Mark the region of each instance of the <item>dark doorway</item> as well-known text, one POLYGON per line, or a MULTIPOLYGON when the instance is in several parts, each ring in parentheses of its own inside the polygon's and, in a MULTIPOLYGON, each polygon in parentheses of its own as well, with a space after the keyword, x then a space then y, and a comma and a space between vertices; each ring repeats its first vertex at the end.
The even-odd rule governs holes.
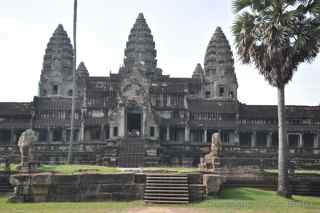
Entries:
POLYGON ((141 135, 141 113, 127 113, 127 128, 128 136, 135 136, 137 137, 141 135))

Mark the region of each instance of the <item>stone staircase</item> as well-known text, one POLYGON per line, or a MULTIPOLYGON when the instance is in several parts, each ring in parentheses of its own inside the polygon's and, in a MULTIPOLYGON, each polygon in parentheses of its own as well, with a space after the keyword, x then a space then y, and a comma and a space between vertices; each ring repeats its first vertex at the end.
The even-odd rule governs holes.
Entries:
POLYGON ((131 168, 142 167, 144 166, 144 157, 145 155, 144 142, 142 138, 134 137, 129 137, 123 141, 122 142, 120 146, 118 161, 118 166, 121 167, 131 168))
POLYGON ((188 178, 186 175, 172 174, 173 175, 154 174, 150 174, 146 176, 146 183, 144 193, 144 201, 147 203, 155 203, 178 204, 182 204, 189 203, 190 201, 188 178))

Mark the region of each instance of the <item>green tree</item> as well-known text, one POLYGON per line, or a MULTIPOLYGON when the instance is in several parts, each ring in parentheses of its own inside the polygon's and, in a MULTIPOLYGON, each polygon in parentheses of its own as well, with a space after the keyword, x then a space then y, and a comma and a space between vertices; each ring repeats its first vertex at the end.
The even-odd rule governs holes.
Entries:
POLYGON ((310 62, 315 58, 319 51, 320 41, 320 0, 233 0, 233 8, 236 15, 232 30, 234 35, 237 52, 241 61, 246 64, 252 63, 264 77, 267 82, 272 86, 277 88, 278 94, 278 125, 279 139, 278 162, 278 195, 286 197, 290 197, 288 174, 288 152, 285 105, 285 86, 292 78, 299 65, 304 62, 310 62))

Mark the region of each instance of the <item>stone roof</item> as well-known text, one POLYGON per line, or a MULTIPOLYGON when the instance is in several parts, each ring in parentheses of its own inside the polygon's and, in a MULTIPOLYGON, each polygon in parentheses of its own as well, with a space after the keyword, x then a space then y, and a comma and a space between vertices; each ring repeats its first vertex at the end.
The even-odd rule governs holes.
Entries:
POLYGON ((194 78, 203 79, 204 75, 204 72, 202 67, 200 63, 198 63, 193 73, 192 78, 194 78))
POLYGON ((49 41, 46 48, 43 63, 42 73, 44 72, 48 72, 52 71, 53 65, 56 59, 60 60, 62 64, 61 68, 62 68, 61 72, 68 73, 72 75, 72 69, 73 63, 72 65, 73 57, 73 48, 69 37, 61 24, 59 24, 49 41))
POLYGON ((130 67, 134 64, 138 62, 142 62, 149 68, 155 69, 157 65, 157 61, 156 59, 157 53, 155 47, 155 43, 152 36, 151 31, 142 13, 139 13, 135 23, 130 32, 126 46, 125 53, 125 57, 124 62, 125 66, 130 67))
POLYGON ((85 62, 80 62, 80 63, 77 69, 77 73, 79 77, 89 77, 89 73, 84 63, 85 62))
POLYGON ((219 80, 219 77, 224 76, 231 80, 232 82, 237 83, 236 76, 234 70, 234 61, 233 56, 229 42, 226 37, 221 28, 217 27, 207 47, 204 63, 205 76, 211 76, 215 77, 219 80))
MULTIPOLYGON (((262 119, 270 119, 277 120, 277 106, 273 105, 250 105, 240 104, 239 111, 239 119, 249 119, 253 120, 262 119)), ((320 106, 305 106, 287 105, 286 108, 287 118, 292 119, 305 119, 320 120, 320 106)))
POLYGON ((29 102, 0 102, 0 116, 4 116, 4 117, 9 116, 13 116, 30 115, 31 117, 32 104, 29 102))

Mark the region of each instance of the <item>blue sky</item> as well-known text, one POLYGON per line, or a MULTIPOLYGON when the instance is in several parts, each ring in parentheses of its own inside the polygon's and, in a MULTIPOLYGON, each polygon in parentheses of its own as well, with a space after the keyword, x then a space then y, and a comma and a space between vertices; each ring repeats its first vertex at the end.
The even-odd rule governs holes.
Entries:
MULTIPOLYGON (((206 0, 90 0, 78 0, 79 7, 78 12, 78 61, 84 61, 89 71, 91 76, 106 76, 111 71, 116 73, 123 60, 124 50, 129 33, 139 12, 143 12, 154 37, 158 54, 158 66, 163 69, 164 74, 169 74, 175 77, 182 77, 191 76, 197 62, 202 64, 207 45, 216 27, 221 25, 234 51, 233 38, 231 32, 231 28, 234 17, 232 10, 232 1, 206 0)), ((0 80, 0 101, 30 101, 37 93, 44 52, 48 41, 58 24, 63 24, 68 34, 72 37, 73 0, 0 0, 0 68, 2 74, 0 80)), ((301 65, 286 90, 286 103, 297 105, 320 105, 320 62, 318 56, 312 64, 305 64, 301 65)), ((277 96, 276 89, 269 86, 252 66, 239 64, 234 50, 235 68, 239 83, 238 96, 240 101, 249 104, 276 104, 277 96)))

